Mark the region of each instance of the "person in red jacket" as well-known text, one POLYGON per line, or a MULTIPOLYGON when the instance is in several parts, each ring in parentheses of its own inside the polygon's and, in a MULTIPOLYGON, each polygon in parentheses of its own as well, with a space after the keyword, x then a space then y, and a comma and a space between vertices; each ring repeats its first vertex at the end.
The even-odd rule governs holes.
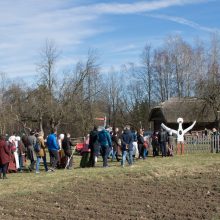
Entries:
POLYGON ((7 142, 6 143, 4 135, 0 135, 0 179, 2 179, 2 172, 3 174, 3 179, 7 179, 6 174, 7 169, 10 159, 10 152, 7 142))

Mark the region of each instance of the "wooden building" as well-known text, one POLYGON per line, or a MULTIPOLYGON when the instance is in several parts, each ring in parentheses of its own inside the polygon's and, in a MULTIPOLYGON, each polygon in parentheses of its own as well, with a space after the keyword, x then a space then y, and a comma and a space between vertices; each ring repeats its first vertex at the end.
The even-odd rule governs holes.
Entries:
POLYGON ((206 128, 211 129, 218 126, 219 119, 217 111, 216 114, 211 107, 206 104, 204 100, 199 99, 195 98, 171 98, 166 101, 161 103, 157 106, 152 109, 149 116, 149 121, 153 123, 153 130, 159 130, 162 123, 166 124, 169 128, 177 129, 178 125, 176 119, 180 117, 184 119, 183 128, 185 128, 192 124, 195 119, 197 122, 193 130, 203 130, 206 128))

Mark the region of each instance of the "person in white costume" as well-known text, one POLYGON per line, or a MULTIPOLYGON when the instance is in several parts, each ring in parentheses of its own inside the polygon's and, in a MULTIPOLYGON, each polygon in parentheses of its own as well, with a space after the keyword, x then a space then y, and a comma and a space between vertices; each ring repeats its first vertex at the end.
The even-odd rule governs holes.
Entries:
POLYGON ((14 145, 15 145, 16 149, 15 147, 16 150, 13 152, 15 159, 16 169, 19 169, 20 167, 19 163, 18 148, 18 140, 17 142, 16 137, 13 133, 13 135, 9 137, 9 142, 14 145))
POLYGON ((183 120, 183 118, 179 118, 178 117, 177 122, 179 125, 178 130, 175 130, 168 127, 162 123, 161 126, 163 128, 168 132, 172 134, 172 133, 177 135, 177 150, 178 154, 184 154, 184 136, 187 132, 193 128, 196 123, 196 121, 194 121, 192 125, 185 129, 182 128, 183 120))

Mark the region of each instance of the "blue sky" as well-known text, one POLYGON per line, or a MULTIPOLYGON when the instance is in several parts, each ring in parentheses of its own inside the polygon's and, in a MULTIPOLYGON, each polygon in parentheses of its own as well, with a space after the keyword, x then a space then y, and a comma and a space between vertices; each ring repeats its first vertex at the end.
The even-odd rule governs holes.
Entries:
POLYGON ((64 70, 72 69, 77 62, 86 58, 88 49, 97 49, 99 56, 98 64, 100 62, 103 72, 107 72, 113 66, 117 69, 123 64, 130 62, 138 62, 141 53, 146 43, 150 44, 155 48, 160 46, 168 35, 180 34, 184 40, 192 43, 197 36, 205 42, 209 40, 211 33, 220 32, 220 0, 125 0, 121 1, 99 0, 0 0, 0 72, 4 72, 10 77, 32 77, 36 75, 36 63, 38 62, 40 50, 45 43, 46 39, 50 39, 55 41, 58 48, 62 51, 57 64, 57 71, 60 75, 64 70))

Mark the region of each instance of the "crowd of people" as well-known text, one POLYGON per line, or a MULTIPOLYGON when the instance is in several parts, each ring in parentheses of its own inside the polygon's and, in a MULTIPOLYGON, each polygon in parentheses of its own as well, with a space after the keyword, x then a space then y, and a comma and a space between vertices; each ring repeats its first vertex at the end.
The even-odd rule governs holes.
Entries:
POLYGON ((112 129, 109 127, 99 130, 97 126, 94 126, 94 129, 90 133, 87 138, 85 146, 81 151, 82 157, 80 167, 94 167, 97 162, 97 157, 101 154, 103 162, 103 167, 108 167, 108 159, 111 159, 111 161, 120 161, 122 168, 126 165, 127 160, 128 165, 132 166, 135 160, 141 159, 145 160, 149 153, 150 146, 152 147, 153 157, 159 156, 161 154, 162 157, 173 156, 173 149, 175 140, 174 136, 166 134, 168 133, 162 129, 158 133, 156 131, 149 135, 145 135, 143 128, 138 131, 131 129, 128 124, 121 132, 118 128, 112 129))
MULTIPOLYGON (((162 129, 160 132, 155 132, 150 136, 144 136, 144 132, 143 128, 138 131, 131 129, 129 125, 126 125, 122 132, 117 128, 106 127, 101 129, 96 126, 94 128, 87 137, 80 152, 81 156, 80 167, 95 167, 100 156, 103 161, 103 167, 109 167, 109 160, 114 161, 118 161, 123 168, 126 164, 126 160, 129 166, 132 166, 135 160, 141 159, 145 160, 148 155, 149 148, 152 146, 153 156, 159 156, 160 151, 162 157, 168 156, 172 156, 173 143, 172 136, 168 137, 166 132, 162 129), (166 144, 168 139, 168 152, 166 144)), ((33 130, 27 135, 17 136, 15 133, 8 137, 1 135, 0 138, 0 179, 7 179, 6 174, 9 172, 23 172, 24 170, 30 172, 34 171, 36 174, 40 173, 40 162, 43 161, 44 169, 47 172, 53 172, 58 168, 73 169, 73 160, 74 146, 71 140, 69 133, 61 134, 57 137, 57 130, 53 129, 50 135, 48 135, 45 140, 42 130, 37 132, 33 130), (49 164, 47 161, 47 152, 49 152, 50 159, 49 164), (28 167, 23 164, 30 164, 28 167)))
POLYGON ((72 155, 72 149, 73 145, 70 139, 70 133, 62 134, 57 139, 57 130, 53 129, 50 135, 49 134, 45 141, 44 136, 42 131, 37 132, 32 130, 29 135, 22 135, 22 137, 16 135, 15 133, 8 137, 4 135, 0 135, 0 179, 7 179, 6 173, 11 172, 23 172, 24 170, 30 172, 35 171, 37 175, 40 171, 40 163, 42 159, 44 167, 46 172, 52 172, 56 170, 56 168, 61 167, 71 169, 73 164, 72 155), (49 152, 50 160, 50 167, 48 167, 47 156, 47 151, 49 152), (27 160, 29 160, 29 167, 24 166, 27 160), (62 151, 60 150, 62 145, 62 151))

